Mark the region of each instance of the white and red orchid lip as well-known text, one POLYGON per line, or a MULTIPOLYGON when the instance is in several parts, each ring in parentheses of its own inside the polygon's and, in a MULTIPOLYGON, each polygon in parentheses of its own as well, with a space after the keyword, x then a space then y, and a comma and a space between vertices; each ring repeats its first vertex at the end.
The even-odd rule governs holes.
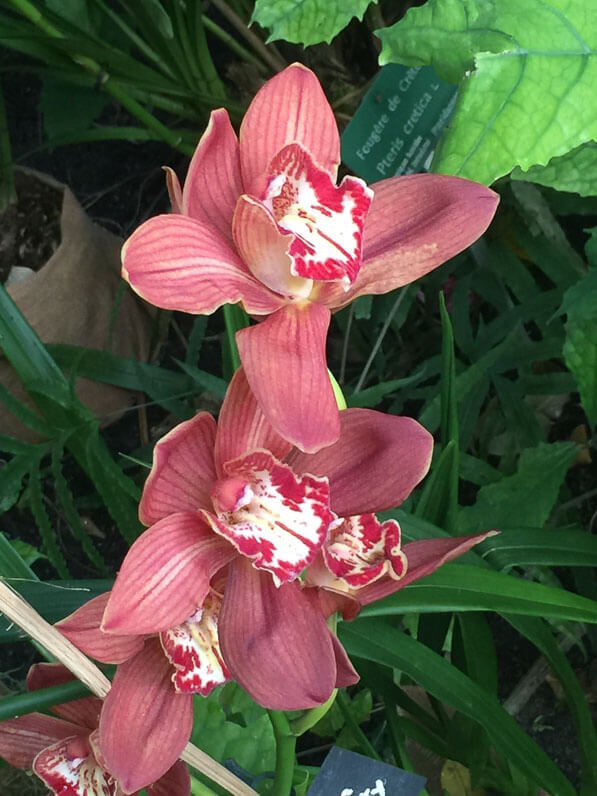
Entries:
POLYGON ((95 796, 116 796, 118 784, 100 765, 95 758, 86 736, 63 739, 44 749, 36 757, 32 769, 54 793, 66 796, 75 796, 89 794, 95 796))
POLYGON ((222 601, 221 596, 211 591, 204 601, 200 609, 183 623, 160 634, 160 640, 165 653, 176 670, 171 678, 178 693, 199 693, 206 696, 217 686, 230 679, 230 673, 224 661, 220 650, 218 636, 218 618, 222 601))
POLYGON ((230 476, 217 482, 212 490, 217 516, 205 511, 201 515, 218 534, 231 542, 241 554, 251 559, 254 567, 269 571, 277 585, 296 579, 303 569, 312 561, 337 517, 329 508, 329 483, 327 477, 317 477, 306 474, 298 478, 289 466, 278 461, 269 451, 259 450, 226 464, 225 468, 230 476), (230 506, 228 510, 221 511, 222 506, 230 506))
POLYGON ((282 232, 292 233, 293 237, 288 248, 293 276, 322 281, 341 281, 345 290, 355 281, 361 262, 363 225, 374 194, 361 179, 346 176, 339 187, 335 185, 329 172, 318 167, 308 151, 295 142, 284 147, 273 159, 269 168, 270 176, 262 202, 270 210, 282 232))
POLYGON ((329 539, 322 549, 325 564, 334 576, 346 582, 349 587, 358 588, 374 582, 385 575, 398 581, 407 571, 407 559, 400 547, 400 526, 394 519, 381 523, 374 514, 363 514, 346 518, 340 527, 333 530, 329 539))

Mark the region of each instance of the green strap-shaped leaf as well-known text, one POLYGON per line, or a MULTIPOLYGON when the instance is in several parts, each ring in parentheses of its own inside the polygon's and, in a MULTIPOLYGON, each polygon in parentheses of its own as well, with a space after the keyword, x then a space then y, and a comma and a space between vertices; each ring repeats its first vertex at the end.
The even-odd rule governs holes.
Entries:
POLYGON ((255 7, 251 21, 272 30, 267 42, 282 39, 307 46, 325 41, 329 43, 350 21, 354 17, 361 19, 371 0, 256 0, 255 7))
POLYGON ((566 363, 574 375, 578 385, 583 406, 592 424, 597 423, 597 269, 591 269, 585 277, 566 291, 560 312, 567 312, 566 337, 563 352, 566 363))
POLYGON ((439 570, 383 599, 364 607, 362 611, 362 616, 377 616, 408 613, 425 613, 459 611, 491 610, 516 614, 548 617, 597 623, 597 602, 564 590, 478 566, 462 564, 444 564, 439 570))
POLYGON ((495 698, 443 658, 413 638, 380 619, 360 619, 353 622, 342 622, 339 626, 340 637, 349 654, 401 670, 443 703, 452 706, 484 727, 497 750, 528 776, 555 796, 575 796, 575 790, 570 782, 547 756, 503 709, 495 698))
POLYGON ((541 620, 525 617, 504 615, 504 618, 520 633, 527 637, 543 654, 562 684, 575 724, 580 745, 583 787, 582 793, 597 792, 597 735, 595 725, 590 711, 585 693, 575 673, 565 655, 559 647, 549 627, 541 620))
POLYGON ((594 88, 597 82, 597 17, 593 5, 585 0, 431 0, 422 7, 410 9, 403 19, 390 28, 376 32, 384 43, 379 63, 397 62, 411 65, 432 64, 443 78, 460 83, 459 98, 448 128, 440 141, 432 169, 468 177, 489 184, 518 165, 524 170, 536 164, 542 165, 597 136, 597 116, 594 111, 594 88))

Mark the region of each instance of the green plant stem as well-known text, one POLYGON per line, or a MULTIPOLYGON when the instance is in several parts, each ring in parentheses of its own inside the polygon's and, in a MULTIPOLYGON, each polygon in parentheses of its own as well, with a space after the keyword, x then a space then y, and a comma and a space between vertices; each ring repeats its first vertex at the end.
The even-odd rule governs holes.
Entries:
POLYGON ((259 37, 259 36, 249 29, 243 19, 223 0, 212 0, 213 5, 237 30, 246 40, 260 56, 271 68, 275 72, 282 71, 288 64, 283 60, 279 54, 272 52, 259 37))
POLYGON ((232 365, 234 371, 241 365, 240 358, 235 338, 236 331, 249 325, 249 319, 247 315, 241 307, 237 305, 227 304, 223 306, 223 310, 226 332, 226 336, 232 365))
POLYGON ((344 717, 346 723, 358 741, 363 752, 368 756, 381 762, 381 758, 354 718, 350 710, 348 696, 344 690, 339 690, 337 698, 337 703, 344 717))
POLYGON ((87 696, 91 693, 86 686, 77 680, 26 693, 3 697, 0 701, 0 722, 8 719, 34 711, 42 711, 54 705, 69 701, 81 697, 87 696))
POLYGON ((207 16, 202 14, 202 21, 204 28, 218 38, 225 45, 242 59, 253 64, 263 76, 268 74, 270 70, 263 62, 241 44, 232 36, 207 16))
MULTIPOLYGON (((99 86, 108 93, 132 114, 173 148, 192 156, 193 148, 184 142, 178 133, 174 133, 157 119, 115 82, 111 78, 97 62, 90 58, 76 54, 71 54, 72 60, 96 77, 99 86)), ((27 0, 7 0, 14 8, 51 38, 65 38, 60 30, 43 17, 39 10, 27 0)))
POLYGON ((337 689, 334 689, 331 695, 325 703, 314 708, 308 709, 300 716, 289 722, 290 728, 294 735, 298 737, 310 729, 322 719, 332 706, 337 696, 337 689))
POLYGON ((290 796, 294 774, 295 762, 296 735, 291 731, 289 722, 285 714, 281 711, 267 710, 272 726, 276 742, 276 764, 274 784, 271 792, 272 796, 290 796))

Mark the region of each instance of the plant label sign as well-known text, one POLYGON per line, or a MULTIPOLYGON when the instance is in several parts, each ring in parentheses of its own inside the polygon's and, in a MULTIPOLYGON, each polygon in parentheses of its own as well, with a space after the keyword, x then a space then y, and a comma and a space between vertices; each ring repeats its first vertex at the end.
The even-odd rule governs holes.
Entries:
POLYGON ((355 173, 370 182, 401 174, 423 171, 429 166, 436 143, 448 122, 456 101, 458 87, 439 78, 432 67, 408 67, 397 64, 388 64, 382 68, 342 135, 342 159, 355 173))
POLYGON ((410 773, 390 765, 338 747, 333 747, 308 791, 307 796, 419 796, 427 780, 419 775, 410 773))

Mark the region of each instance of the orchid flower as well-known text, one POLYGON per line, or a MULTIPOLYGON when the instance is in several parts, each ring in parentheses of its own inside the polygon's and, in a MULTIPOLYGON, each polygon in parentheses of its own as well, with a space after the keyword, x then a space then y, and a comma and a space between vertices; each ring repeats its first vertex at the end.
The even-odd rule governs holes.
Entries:
MULTIPOLYGON (((0 722, 0 754, 11 764, 24 769, 32 769, 56 796, 122 796, 133 791, 124 789, 107 768, 99 740, 98 724, 102 702, 99 698, 91 696, 52 706, 56 716, 33 713, 0 722)), ((155 782, 149 779, 145 785, 150 796, 183 796, 190 793, 190 778, 185 763, 178 761, 155 782)), ((30 691, 67 682, 75 678, 63 664, 34 664, 28 673, 27 687, 30 691)), ((145 740, 138 736, 136 742, 140 744, 145 740)))
POLYGON ((384 293, 412 282, 466 248, 484 232, 495 212, 499 197, 483 185, 448 175, 418 174, 386 179, 367 187, 363 181, 349 175, 335 185, 340 156, 340 140, 333 112, 314 73, 295 63, 270 80, 260 89, 247 110, 237 138, 225 109, 216 109, 191 161, 183 190, 171 169, 167 173, 173 213, 150 218, 133 233, 123 247, 123 275, 139 295, 157 306, 198 314, 210 314, 223 304, 238 302, 261 323, 239 331, 236 338, 246 376, 268 420, 280 434, 304 452, 313 452, 338 440, 342 426, 326 367, 325 344, 331 313, 360 295, 384 293))

